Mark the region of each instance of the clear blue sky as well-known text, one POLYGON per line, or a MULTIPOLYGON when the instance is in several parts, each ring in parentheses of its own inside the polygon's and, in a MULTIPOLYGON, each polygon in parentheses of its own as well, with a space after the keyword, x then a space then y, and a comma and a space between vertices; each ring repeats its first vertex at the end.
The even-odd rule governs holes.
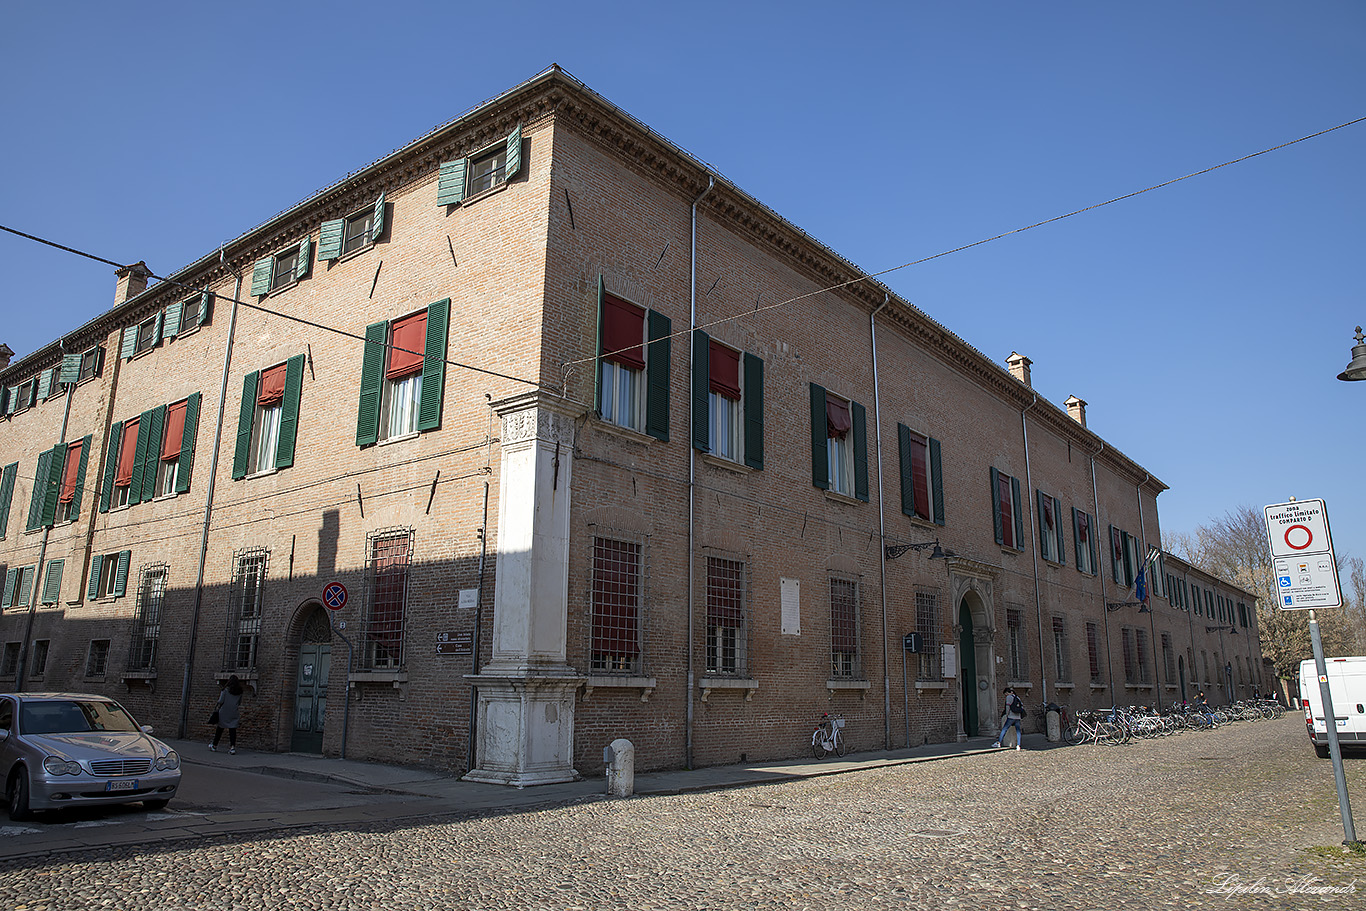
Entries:
MULTIPOLYGON (((523 3, 499 6, 394 1, 383 3, 12 3, 0 41, 7 83, 0 99, 0 223, 167 275, 341 177, 555 62, 864 269, 874 272, 1052 217, 1366 116, 1366 2, 932 3, 523 3)), ((1032 358, 1035 389, 1057 405, 1074 393, 1089 402, 1089 426, 1172 487, 1159 501, 1165 531, 1187 531, 1234 508, 1314 497, 1327 499, 1338 551, 1366 557, 1365 383, 1339 383, 1357 323, 1366 323, 1366 122, 1151 193, 885 277, 890 286, 1000 363, 1014 349, 1032 358)), ((111 306, 111 269, 0 233, 0 338, 22 356, 111 306)))

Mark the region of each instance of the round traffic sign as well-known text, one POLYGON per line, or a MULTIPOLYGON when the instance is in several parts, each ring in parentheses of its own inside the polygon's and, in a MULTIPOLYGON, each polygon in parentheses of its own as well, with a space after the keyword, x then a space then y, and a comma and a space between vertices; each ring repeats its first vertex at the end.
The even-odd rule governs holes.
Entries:
POLYGON ((1294 550, 1303 550, 1309 547, 1313 540, 1313 535, 1309 528, 1301 524, 1296 524, 1288 527, 1284 534, 1285 543, 1294 550))
POLYGON ((341 582, 331 582, 324 587, 322 599, 325 606, 329 609, 335 611, 340 610, 346 603, 348 599, 348 593, 346 588, 341 582))

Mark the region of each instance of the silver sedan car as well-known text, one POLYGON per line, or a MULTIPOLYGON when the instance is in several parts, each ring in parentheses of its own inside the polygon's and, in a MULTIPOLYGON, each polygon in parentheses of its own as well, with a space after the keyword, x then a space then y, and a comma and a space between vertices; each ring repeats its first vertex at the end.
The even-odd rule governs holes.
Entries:
POLYGON ((150 726, 140 727, 122 706, 105 696, 65 693, 0 693, 0 761, 10 819, 26 819, 36 810, 141 802, 149 809, 160 809, 175 795, 181 776, 179 754, 152 736, 150 726))

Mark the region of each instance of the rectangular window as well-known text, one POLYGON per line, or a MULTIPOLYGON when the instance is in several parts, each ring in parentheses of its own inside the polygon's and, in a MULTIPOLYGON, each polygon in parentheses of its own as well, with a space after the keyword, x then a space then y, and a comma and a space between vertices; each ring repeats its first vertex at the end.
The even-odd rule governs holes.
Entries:
POLYGON ((1074 507, 1073 512, 1074 534, 1074 549, 1077 569, 1084 574, 1094 575, 1096 571, 1095 559, 1096 549, 1094 533, 1094 520, 1091 515, 1074 507))
POLYGON ((1147 630, 1137 629, 1135 633, 1135 655, 1137 666, 1136 670, 1138 681, 1142 684, 1148 684, 1152 682, 1149 674, 1150 665, 1148 635, 1147 630))
MULTIPOLYGON (((695 449, 756 469, 763 469, 763 360, 752 354, 739 351, 712 339, 703 331, 696 329, 693 333, 692 422, 692 443, 695 449)), ((652 343, 652 350, 659 344, 652 343)))
POLYGON ((1177 668, 1171 635, 1164 631, 1161 635, 1161 644, 1166 680, 1169 685, 1177 684, 1177 668))
POLYGON ((136 446, 140 428, 140 419, 133 419, 123 424, 117 454, 112 507, 116 508, 130 505, 132 482, 136 452, 136 446))
POLYGON ((818 488, 838 492, 869 503, 869 489, 866 424, 866 411, 858 402, 833 395, 817 384, 810 383, 812 464, 812 483, 818 488))
POLYGON ((522 156, 522 130, 519 124, 507 139, 470 157, 440 163, 437 204, 442 206, 459 204, 468 198, 510 181, 521 170, 522 156))
POLYGON ((91 640, 89 644, 85 672, 86 677, 104 677, 107 671, 110 640, 106 639, 91 640))
POLYGON ((128 550, 101 555, 97 554, 92 557, 89 585, 87 593, 88 599, 94 601, 110 598, 122 597, 126 591, 126 583, 131 554, 128 550))
POLYGON ((34 640, 31 664, 31 677, 40 678, 44 676, 48 659, 50 644, 50 639, 34 640))
POLYGON ((748 675, 747 654, 747 599, 746 566, 744 562, 712 556, 707 556, 707 673, 711 674, 744 677, 748 675))
POLYGON ((275 469, 280 423, 283 407, 287 366, 280 364, 261 373, 252 429, 248 471, 253 474, 275 469))
POLYGON ((176 334, 182 334, 198 327, 202 322, 201 316, 202 304, 202 295, 196 295, 182 302, 177 326, 174 327, 176 334))
POLYGON ((374 223, 374 208, 367 208, 347 218, 344 225, 342 249, 342 253, 346 254, 362 248, 373 241, 372 230, 374 223))
POLYGON ((269 549, 253 548, 234 554, 234 571, 231 585, 223 667, 225 671, 255 671, 258 659, 258 650, 264 607, 264 584, 268 569, 269 549))
POLYGON ((3 659, 0 659, 0 676, 7 677, 16 676, 19 665, 21 642, 5 642, 3 654, 3 659))
POLYGON ((385 195, 382 191, 373 204, 343 218, 324 221, 321 226, 318 251, 319 261, 336 261, 349 254, 365 249, 377 241, 384 231, 386 206, 385 195))
POLYGON ((104 352, 102 347, 97 347, 84 352, 80 357, 76 382, 82 382, 99 376, 104 352))
POLYGON ((1040 490, 1036 490, 1036 496, 1039 519, 1039 528, 1041 555, 1044 560, 1055 563, 1064 563, 1066 559, 1065 541, 1060 501, 1040 490))
POLYGON ((58 524, 74 521, 78 518, 80 501, 78 494, 79 487, 84 484, 84 470, 89 454, 87 441, 78 441, 67 446, 61 479, 61 483, 55 519, 58 524))
POLYGON ((23 608, 29 606, 37 568, 32 566, 10 568, 6 574, 4 590, 4 597, 0 607, 11 608, 23 608))
POLYGON ((178 471, 186 427, 186 413, 188 400, 171 405, 167 408, 161 446, 156 469, 155 492, 154 496, 173 496, 177 491, 178 471))
POLYGON ((1028 680, 1027 653, 1027 644, 1025 640, 1025 631, 1023 619, 1023 611, 1018 609, 1007 609, 1007 623, 1010 681, 1022 682, 1028 680))
POLYGON ((299 250, 295 249, 275 255, 274 267, 270 287, 272 291, 286 286, 293 283, 297 280, 296 272, 299 262, 299 250))
POLYGON ((995 539, 997 543, 1004 547, 1019 550, 1024 548, 1024 530, 1020 483, 1018 479, 1005 474, 992 467, 990 473, 993 502, 993 512, 995 539))
POLYGON ((281 288, 287 287, 307 276, 311 268, 312 245, 311 238, 306 236, 297 247, 256 261, 253 268, 251 294, 255 296, 263 296, 281 288))
POLYGON ((919 655, 917 679, 924 680, 942 680, 943 669, 939 654, 940 624, 937 597, 936 593, 917 591, 915 596, 916 608, 916 629, 921 639, 921 651, 919 655))
POLYGON ((440 424, 444 389, 445 354, 450 303, 448 299, 434 303, 425 309, 398 320, 371 324, 366 329, 366 343, 363 361, 356 441, 359 447, 438 428, 440 424))
POLYGON ((137 609, 131 634, 128 666, 128 670, 153 670, 156 666, 160 629, 169 565, 162 563, 143 567, 141 571, 137 595, 137 609))
POLYGON ((162 314, 158 313, 140 323, 137 327, 134 348, 134 353, 141 353, 154 347, 160 340, 160 333, 162 314))
POLYGON ((1110 531, 1113 582, 1128 588, 1134 586, 1138 562, 1137 555, 1137 540, 1126 532, 1112 525, 1110 531))
POLYGON ((1056 616, 1052 620, 1056 680, 1061 683, 1070 683, 1072 679, 1070 651, 1065 618, 1056 616))
POLYGON ((591 629, 590 669, 599 672, 623 674, 641 673, 643 564, 642 544, 637 541, 622 540, 594 536, 590 593, 591 629))
POLYGON ((901 482, 902 512, 908 516, 944 525, 945 519, 941 461, 941 447, 939 441, 911 429, 903 424, 898 424, 898 436, 901 482))
POLYGON ((742 394, 740 372, 740 352, 721 344, 714 339, 709 339, 708 366, 708 401, 711 454, 734 461, 741 461, 743 457, 741 411, 742 394))
POLYGON ((645 424, 645 372, 646 364, 645 333, 646 311, 605 292, 601 304, 601 341, 600 345, 601 369, 599 410, 604 419, 623 427, 643 431, 645 424))
POLYGON ((41 599, 43 604, 56 604, 60 601, 61 584, 65 559, 48 560, 46 569, 41 599))
POLYGON ((1102 673, 1098 640, 1099 638, 1098 628, 1095 623, 1087 622, 1086 627, 1086 635, 1090 680, 1091 684, 1096 685, 1102 683, 1102 673))
POLYGON ((1127 684, 1136 684, 1138 680, 1135 651, 1134 632, 1132 628, 1125 627, 1121 630, 1122 642, 1122 652, 1125 682, 1127 684))
POLYGON ((397 670, 403 665, 406 604, 414 533, 409 529, 392 529, 367 535, 367 588, 368 600, 364 640, 363 660, 366 667, 378 670, 397 670))
POLYGON ((244 376, 232 477, 236 479, 292 466, 294 462, 306 355, 300 354, 283 363, 262 371, 254 371, 244 376))
POLYGON ((861 679, 860 649, 859 600, 858 582, 850 579, 831 577, 830 582, 831 675, 833 679, 861 679))
POLYGON ((847 496, 854 496, 854 464, 851 404, 848 400, 826 393, 827 457, 829 469, 829 489, 847 496))
POLYGON ((505 144, 500 144, 498 147, 471 158, 469 166, 469 185, 468 192, 470 196, 491 188, 504 182, 507 162, 507 149, 505 144))

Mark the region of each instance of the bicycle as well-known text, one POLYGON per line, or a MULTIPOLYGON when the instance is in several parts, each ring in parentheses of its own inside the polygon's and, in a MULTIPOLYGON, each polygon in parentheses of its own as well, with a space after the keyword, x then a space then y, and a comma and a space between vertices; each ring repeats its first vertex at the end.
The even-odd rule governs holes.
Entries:
POLYGON ((842 716, 832 716, 828 713, 823 713, 821 721, 814 730, 812 737, 812 752, 814 757, 819 760, 825 759, 832 753, 843 758, 846 752, 846 742, 843 732, 845 721, 842 716))

